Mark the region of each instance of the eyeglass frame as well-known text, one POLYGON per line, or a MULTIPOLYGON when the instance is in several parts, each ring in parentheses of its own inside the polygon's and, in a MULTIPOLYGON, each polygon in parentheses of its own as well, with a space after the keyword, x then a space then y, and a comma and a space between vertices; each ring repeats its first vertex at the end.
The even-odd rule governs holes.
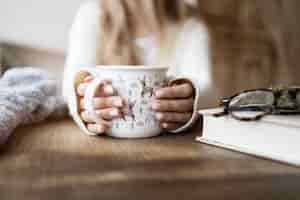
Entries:
POLYGON ((291 87, 289 88, 279 88, 275 89, 271 88, 266 89, 266 88, 247 90, 243 91, 232 96, 221 99, 220 106, 221 106, 225 107, 223 112, 214 114, 214 116, 218 117, 230 114, 232 117, 238 120, 243 121, 255 121, 259 120, 263 117, 270 114, 281 115, 287 115, 300 114, 300 103, 296 102, 296 106, 290 108, 282 106, 282 107, 278 106, 278 102, 279 98, 283 96, 282 92, 286 91, 290 97, 292 97, 297 100, 297 96, 298 92, 300 95, 300 87, 291 87), (234 107, 230 106, 231 101, 237 97, 243 94, 249 93, 252 92, 268 92, 272 93, 274 97, 274 101, 271 105, 251 106, 240 107, 238 106, 234 107), (252 118, 250 117, 238 117, 233 114, 234 111, 258 111, 264 112, 252 118), (295 92, 292 95, 291 92, 295 92))

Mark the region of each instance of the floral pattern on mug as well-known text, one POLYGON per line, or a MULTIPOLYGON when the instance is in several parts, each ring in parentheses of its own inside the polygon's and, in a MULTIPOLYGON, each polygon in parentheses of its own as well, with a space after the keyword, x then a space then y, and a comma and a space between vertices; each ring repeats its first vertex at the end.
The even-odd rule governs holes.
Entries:
POLYGON ((120 75, 116 82, 118 92, 119 91, 125 91, 123 95, 121 93, 121 96, 125 97, 126 107, 123 111, 124 115, 121 120, 116 120, 114 128, 120 129, 125 127, 128 128, 128 124, 133 130, 136 127, 145 127, 153 125, 158 123, 151 109, 150 103, 155 91, 159 88, 165 86, 167 81, 163 78, 161 82, 156 81, 158 76, 159 78, 159 74, 155 74, 152 76, 147 76, 145 75, 137 79, 135 78, 131 80, 124 80, 120 75))

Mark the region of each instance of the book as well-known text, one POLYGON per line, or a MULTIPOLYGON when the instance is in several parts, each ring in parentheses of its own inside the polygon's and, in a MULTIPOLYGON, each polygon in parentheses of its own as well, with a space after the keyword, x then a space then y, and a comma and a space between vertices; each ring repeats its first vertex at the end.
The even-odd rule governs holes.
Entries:
POLYGON ((261 157, 297 166, 300 166, 300 115, 271 115, 263 117, 261 120, 255 121, 240 121, 233 118, 229 115, 218 117, 212 115, 221 111, 219 107, 218 109, 202 110, 198 112, 203 116, 203 125, 202 136, 197 137, 196 140, 200 142, 236 151, 261 157))

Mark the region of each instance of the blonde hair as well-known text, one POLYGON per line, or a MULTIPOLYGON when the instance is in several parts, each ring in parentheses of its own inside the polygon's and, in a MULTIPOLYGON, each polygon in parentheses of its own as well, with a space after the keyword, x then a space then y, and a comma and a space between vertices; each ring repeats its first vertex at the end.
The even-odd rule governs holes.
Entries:
POLYGON ((98 64, 106 65, 119 64, 130 64, 135 65, 140 63, 138 50, 134 43, 136 23, 135 20, 138 17, 145 19, 145 23, 156 36, 161 39, 164 37, 166 24, 171 21, 178 22, 184 19, 187 15, 188 11, 188 7, 183 0, 102 0, 98 3, 101 9, 100 23, 101 30, 98 38, 100 39, 97 54, 98 60, 98 64))

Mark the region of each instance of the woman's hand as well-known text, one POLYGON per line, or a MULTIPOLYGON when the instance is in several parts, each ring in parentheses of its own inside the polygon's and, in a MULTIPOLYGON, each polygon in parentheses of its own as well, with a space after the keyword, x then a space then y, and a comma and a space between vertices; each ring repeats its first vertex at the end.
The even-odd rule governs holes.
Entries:
MULTIPOLYGON (((125 103, 123 99, 119 96, 117 96, 116 91, 110 83, 104 83, 99 89, 94 99, 94 107, 99 118, 100 119, 108 122, 116 118, 122 117, 121 109, 124 107, 125 103)), ((97 122, 84 108, 83 98, 87 87, 89 83, 94 79, 91 75, 85 79, 85 82, 79 85, 77 89, 77 94, 81 97, 80 104, 81 111, 80 115, 83 120, 87 125, 87 129, 91 132, 98 134, 103 134, 107 131, 109 127, 108 123, 101 123, 97 122)))
POLYGON ((152 108, 156 113, 156 118, 160 121, 162 128, 169 130, 175 130, 179 128, 189 121, 192 116, 194 100, 194 90, 193 86, 189 83, 185 82, 180 84, 160 89, 155 92, 155 99, 152 103, 152 108))

